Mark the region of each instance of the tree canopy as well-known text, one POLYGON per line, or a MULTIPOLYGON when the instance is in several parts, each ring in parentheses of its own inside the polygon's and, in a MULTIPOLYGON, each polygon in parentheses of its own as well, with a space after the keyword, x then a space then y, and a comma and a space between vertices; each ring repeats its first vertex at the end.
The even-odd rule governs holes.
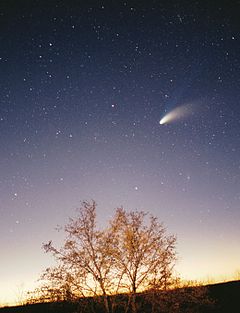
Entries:
POLYGON ((128 211, 121 207, 116 209, 113 216, 103 229, 97 226, 96 205, 95 201, 83 201, 75 217, 69 219, 68 223, 62 228, 66 235, 62 247, 56 248, 51 240, 43 245, 45 251, 52 254, 56 260, 56 266, 46 269, 41 278, 42 284, 39 290, 41 295, 49 300, 71 300, 90 297, 101 302, 105 313, 112 313, 119 304, 120 295, 125 299, 122 304, 125 312, 137 313, 137 294, 154 295, 159 291, 164 292, 174 283, 173 271, 176 259, 176 236, 168 235, 165 227, 157 218, 145 212, 136 210, 128 211))

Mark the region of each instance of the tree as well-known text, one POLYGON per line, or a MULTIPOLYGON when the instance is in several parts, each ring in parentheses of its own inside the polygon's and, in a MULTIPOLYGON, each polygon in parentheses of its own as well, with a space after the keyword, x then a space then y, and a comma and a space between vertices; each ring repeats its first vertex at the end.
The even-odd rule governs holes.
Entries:
POLYGON ((115 244, 115 238, 110 229, 98 230, 96 226, 96 203, 94 202, 83 202, 75 219, 70 219, 64 229, 67 235, 63 247, 58 250, 53 245, 51 240, 43 246, 46 252, 51 252, 59 263, 57 270, 47 269, 43 278, 47 277, 49 281, 56 281, 58 286, 62 285, 62 282, 68 281, 68 291, 77 297, 94 296, 103 296, 106 313, 110 313, 111 308, 108 295, 110 295, 115 289, 112 283, 112 270, 114 265, 113 248, 115 244))
POLYGON ((122 273, 122 286, 126 288, 129 295, 128 305, 126 311, 131 308, 133 313, 137 312, 136 301, 136 293, 150 289, 153 285, 159 289, 166 289, 172 282, 172 275, 176 257, 175 249, 176 237, 172 235, 168 236, 165 229, 161 223, 159 223, 156 217, 151 216, 147 219, 148 215, 147 213, 135 211, 127 212, 122 208, 116 210, 115 217, 111 223, 114 234, 118 237, 118 241, 114 251, 114 256, 118 270, 122 273))
POLYGON ((176 258, 175 247, 176 239, 173 235, 168 236, 164 227, 156 218, 141 211, 132 211, 128 212, 122 208, 117 209, 114 216, 107 226, 101 230, 96 227, 96 202, 82 202, 81 206, 77 211, 77 216, 69 220, 64 229, 66 236, 64 244, 60 249, 55 248, 51 240, 43 246, 45 251, 52 253, 57 262, 57 266, 46 270, 42 277, 44 281, 44 290, 50 291, 56 299, 71 299, 90 296, 102 300, 103 306, 106 313, 110 313, 115 309, 116 294, 126 293, 128 301, 125 306, 125 312, 131 311, 137 313, 136 294, 151 289, 153 285, 159 289, 166 289, 171 284, 174 263, 176 258))

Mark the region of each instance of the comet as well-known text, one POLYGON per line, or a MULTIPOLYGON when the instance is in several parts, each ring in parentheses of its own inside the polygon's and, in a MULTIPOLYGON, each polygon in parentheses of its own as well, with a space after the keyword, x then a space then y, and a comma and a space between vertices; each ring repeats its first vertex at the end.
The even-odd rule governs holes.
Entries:
POLYGON ((190 105, 183 105, 176 108, 169 112, 163 117, 161 119, 159 122, 161 125, 169 123, 186 117, 192 112, 190 105))

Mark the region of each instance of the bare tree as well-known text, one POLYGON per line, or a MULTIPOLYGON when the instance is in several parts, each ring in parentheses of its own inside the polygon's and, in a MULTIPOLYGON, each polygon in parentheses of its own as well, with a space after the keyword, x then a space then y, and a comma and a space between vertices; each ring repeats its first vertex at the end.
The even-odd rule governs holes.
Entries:
POLYGON ((78 297, 87 296, 103 296, 105 309, 107 313, 111 312, 111 304, 108 296, 117 290, 113 283, 113 273, 114 261, 113 250, 116 244, 116 238, 112 232, 112 229, 108 228, 101 230, 97 229, 96 224, 96 204, 93 200, 92 202, 83 202, 81 207, 78 211, 78 216, 74 219, 70 219, 64 229, 67 235, 64 246, 56 250, 51 241, 43 245, 46 252, 51 252, 59 263, 57 270, 48 269, 45 273, 43 277, 56 282, 59 287, 63 282, 68 282, 68 289, 71 294, 78 297))
POLYGON ((164 227, 158 221, 156 217, 150 216, 147 213, 135 211, 127 212, 122 208, 118 208, 111 224, 114 232, 118 239, 118 241, 114 251, 115 265, 122 274, 121 286, 126 289, 129 295, 129 299, 126 311, 130 310, 134 313, 137 312, 136 299, 136 294, 152 287, 152 283, 160 289, 166 289, 172 281, 173 268, 176 257, 175 249, 176 237, 172 235, 168 236, 164 227))
POLYGON ((102 300, 103 305, 106 313, 112 313, 119 302, 120 297, 115 296, 122 293, 125 304, 125 312, 131 311, 137 313, 136 295, 149 289, 154 285, 161 289, 166 289, 171 281, 176 256, 175 251, 176 236, 168 236, 164 227, 158 222, 157 218, 140 211, 133 211, 127 212, 123 208, 117 209, 114 216, 107 226, 101 230, 96 227, 96 202, 83 202, 75 218, 70 219, 64 230, 66 234, 64 245, 58 250, 51 241, 43 245, 45 251, 52 253, 57 262, 56 267, 47 269, 42 276, 43 285, 40 294, 48 293, 48 302, 52 299, 59 300, 69 300, 77 298, 90 296, 102 300))

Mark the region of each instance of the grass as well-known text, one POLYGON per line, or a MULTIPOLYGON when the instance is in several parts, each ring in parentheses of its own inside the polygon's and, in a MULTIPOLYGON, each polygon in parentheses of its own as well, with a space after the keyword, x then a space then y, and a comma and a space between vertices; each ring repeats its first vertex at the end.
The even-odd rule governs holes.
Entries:
MULTIPOLYGON (((200 309, 199 312, 204 313, 239 313, 240 280, 207 285, 208 293, 211 299, 215 302, 214 306, 208 308, 200 309)), ((0 313, 63 313, 90 312, 94 312, 101 313, 102 309, 95 304, 93 300, 89 298, 84 300, 81 305, 82 309, 84 303, 84 311, 80 310, 80 302, 71 303, 67 302, 47 303, 43 303, 31 304, 21 306, 9 307, 0 308, 0 313)), ((147 305, 145 310, 141 309, 139 312, 143 313, 146 312, 150 312, 147 305)), ((140 303, 143 296, 139 295, 138 300, 140 303)), ((178 312, 189 312, 186 308, 178 312)), ((167 312, 172 313, 173 309, 172 309, 167 312)), ((195 309, 194 308, 192 312, 196 313, 195 309)), ((118 309, 118 313, 122 312, 118 309)), ((169 293, 173 293, 170 290, 169 293)), ((195 288, 200 288, 198 287, 192 287, 195 288)))

